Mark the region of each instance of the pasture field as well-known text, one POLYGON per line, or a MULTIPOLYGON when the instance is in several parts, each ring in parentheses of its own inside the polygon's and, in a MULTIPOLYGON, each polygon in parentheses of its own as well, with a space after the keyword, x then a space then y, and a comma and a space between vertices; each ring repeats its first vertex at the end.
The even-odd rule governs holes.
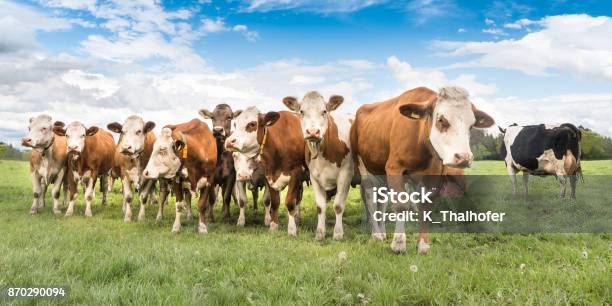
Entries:
MULTIPOLYGON (((209 235, 196 235, 196 223, 185 221, 181 234, 169 233, 174 217, 173 197, 161 223, 154 222, 157 206, 147 206, 146 222, 123 223, 118 181, 109 197, 110 206, 102 207, 98 193, 93 206, 93 218, 84 217, 83 199, 80 195, 72 218, 52 215, 49 192, 45 208, 36 216, 30 216, 31 190, 26 162, 0 161, 0 285, 67 285, 70 289, 69 298, 53 300, 3 300, 10 304, 90 304, 95 305, 128 304, 142 305, 251 304, 319 305, 328 304, 498 304, 612 304, 612 241, 609 233, 593 234, 461 234, 431 233, 433 245, 429 255, 418 256, 414 247, 415 234, 408 233, 408 251, 400 256, 390 252, 389 244, 371 240, 362 223, 364 215, 357 188, 351 191, 345 215, 345 240, 331 241, 332 207, 328 205, 328 235, 324 242, 314 241, 315 209, 311 190, 307 187, 302 204, 302 217, 296 238, 287 237, 285 209, 281 207, 281 224, 278 232, 269 234, 263 225, 263 207, 254 212, 249 203, 246 228, 220 222, 220 204, 215 205, 217 221, 209 225, 209 235)), ((578 183, 578 196, 596 199, 599 195, 585 193, 589 175, 612 175, 612 161, 583 161, 586 183, 578 183)), ((553 178, 533 178, 531 193, 550 193, 550 207, 568 205, 568 200, 556 199, 557 186, 553 178)), ((506 174, 502 161, 481 161, 469 170, 470 174, 506 174)), ((239 209, 232 203, 232 220, 236 220, 239 209)), ((509 193, 509 183, 502 188, 509 193)))

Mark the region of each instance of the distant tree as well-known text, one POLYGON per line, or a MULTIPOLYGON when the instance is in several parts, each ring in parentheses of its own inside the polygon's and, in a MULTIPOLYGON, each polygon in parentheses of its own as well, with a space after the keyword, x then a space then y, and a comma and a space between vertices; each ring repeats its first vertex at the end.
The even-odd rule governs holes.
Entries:
POLYGON ((30 152, 29 151, 25 152, 20 151, 12 146, 11 144, 7 144, 3 142, 0 142, 0 159, 11 160, 25 160, 29 159, 30 152))

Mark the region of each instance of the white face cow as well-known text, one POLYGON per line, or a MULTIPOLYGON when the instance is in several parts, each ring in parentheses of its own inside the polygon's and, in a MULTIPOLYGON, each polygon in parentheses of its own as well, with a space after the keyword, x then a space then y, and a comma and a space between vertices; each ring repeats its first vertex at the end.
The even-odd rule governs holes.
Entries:
POLYGON ((329 113, 341 105, 344 99, 342 96, 334 96, 330 97, 329 101, 325 102, 324 98, 316 91, 312 91, 305 95, 301 103, 294 97, 285 97, 282 102, 291 110, 299 114, 302 130, 304 134, 304 138, 311 143, 319 143, 324 137, 327 130, 329 113))
POLYGON ((121 153, 131 155, 137 155, 144 150, 146 135, 149 132, 155 127, 155 123, 151 121, 145 123, 141 117, 137 116, 131 116, 126 119, 123 125, 116 122, 108 124, 107 128, 112 131, 121 135, 121 140, 120 147, 121 153))
POLYGON ((412 119, 430 118, 431 122, 431 128, 429 138, 434 149, 444 165, 454 167, 464 168, 471 166, 473 159, 473 155, 470 148, 470 130, 473 128, 487 128, 494 124, 494 120, 487 114, 475 108, 469 100, 468 92, 464 89, 459 87, 444 87, 439 90, 436 101, 430 101, 426 103, 412 103, 400 106, 400 112, 404 115, 412 119))
POLYGON ((28 129, 28 134, 22 138, 22 145, 33 148, 40 149, 44 149, 50 146, 53 142, 54 137, 52 117, 43 114, 36 117, 30 118, 28 129))
POLYGON ((98 131, 98 127, 94 126, 87 128, 80 122, 76 121, 69 124, 70 125, 65 126, 63 122, 58 121, 54 123, 53 130, 55 134, 62 136, 66 136, 67 146, 68 152, 77 153, 81 153, 84 148, 85 144, 85 137, 95 135, 98 131))
POLYGON ((155 140, 151 156, 147 165, 143 173, 144 177, 148 179, 155 179, 161 177, 170 179, 175 177, 181 165, 181 161, 177 154, 184 146, 183 140, 174 140, 172 137, 172 130, 168 127, 163 128, 160 136, 155 140))
POLYGON ((248 157, 252 157, 257 154, 258 148, 259 146, 257 140, 258 118, 259 120, 260 112, 256 107, 249 107, 241 112, 233 121, 233 133, 225 140, 225 148, 231 151, 243 153, 248 157))
POLYGON ((258 163, 256 157, 250 158, 243 154, 238 152, 233 152, 234 167, 236 171, 237 181, 247 181, 251 180, 253 172, 257 167, 258 163))

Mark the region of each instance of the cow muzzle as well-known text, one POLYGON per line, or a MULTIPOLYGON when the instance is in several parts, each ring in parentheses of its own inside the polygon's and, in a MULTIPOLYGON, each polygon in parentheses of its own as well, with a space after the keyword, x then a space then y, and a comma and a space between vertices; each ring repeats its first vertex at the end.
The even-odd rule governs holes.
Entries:
POLYGON ((81 152, 81 148, 78 146, 77 146, 72 145, 68 146, 68 151, 72 153, 79 153, 81 152))
POLYGON ((225 131, 223 127, 213 127, 213 135, 216 136, 225 136, 225 131))
POLYGON ((310 141, 311 140, 321 140, 322 136, 321 135, 321 130, 317 128, 312 128, 314 129, 308 128, 305 133, 305 139, 310 141))
POLYGON ((455 153, 450 163, 443 163, 447 166, 459 168, 466 168, 471 166, 473 162, 473 154, 469 153, 455 153))
POLYGON ((32 141, 32 139, 27 137, 23 137, 25 138, 22 138, 22 145, 27 147, 31 147, 33 146, 32 141))

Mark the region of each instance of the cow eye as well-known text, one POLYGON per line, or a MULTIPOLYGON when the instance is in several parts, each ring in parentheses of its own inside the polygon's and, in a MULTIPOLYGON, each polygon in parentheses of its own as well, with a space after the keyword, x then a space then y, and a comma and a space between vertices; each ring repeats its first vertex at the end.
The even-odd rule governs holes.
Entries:
POLYGON ((256 125, 252 122, 251 122, 247 124, 246 128, 249 129, 253 129, 255 126, 256 125))
POLYGON ((450 123, 442 116, 440 116, 437 121, 436 123, 436 127, 441 131, 445 131, 446 130, 450 127, 450 123))
POLYGON ((300 114, 303 116, 304 115, 304 111, 302 110, 300 110, 300 114))
POLYGON ((325 116, 327 114, 327 110, 323 110, 325 111, 322 111, 322 115, 325 116))

